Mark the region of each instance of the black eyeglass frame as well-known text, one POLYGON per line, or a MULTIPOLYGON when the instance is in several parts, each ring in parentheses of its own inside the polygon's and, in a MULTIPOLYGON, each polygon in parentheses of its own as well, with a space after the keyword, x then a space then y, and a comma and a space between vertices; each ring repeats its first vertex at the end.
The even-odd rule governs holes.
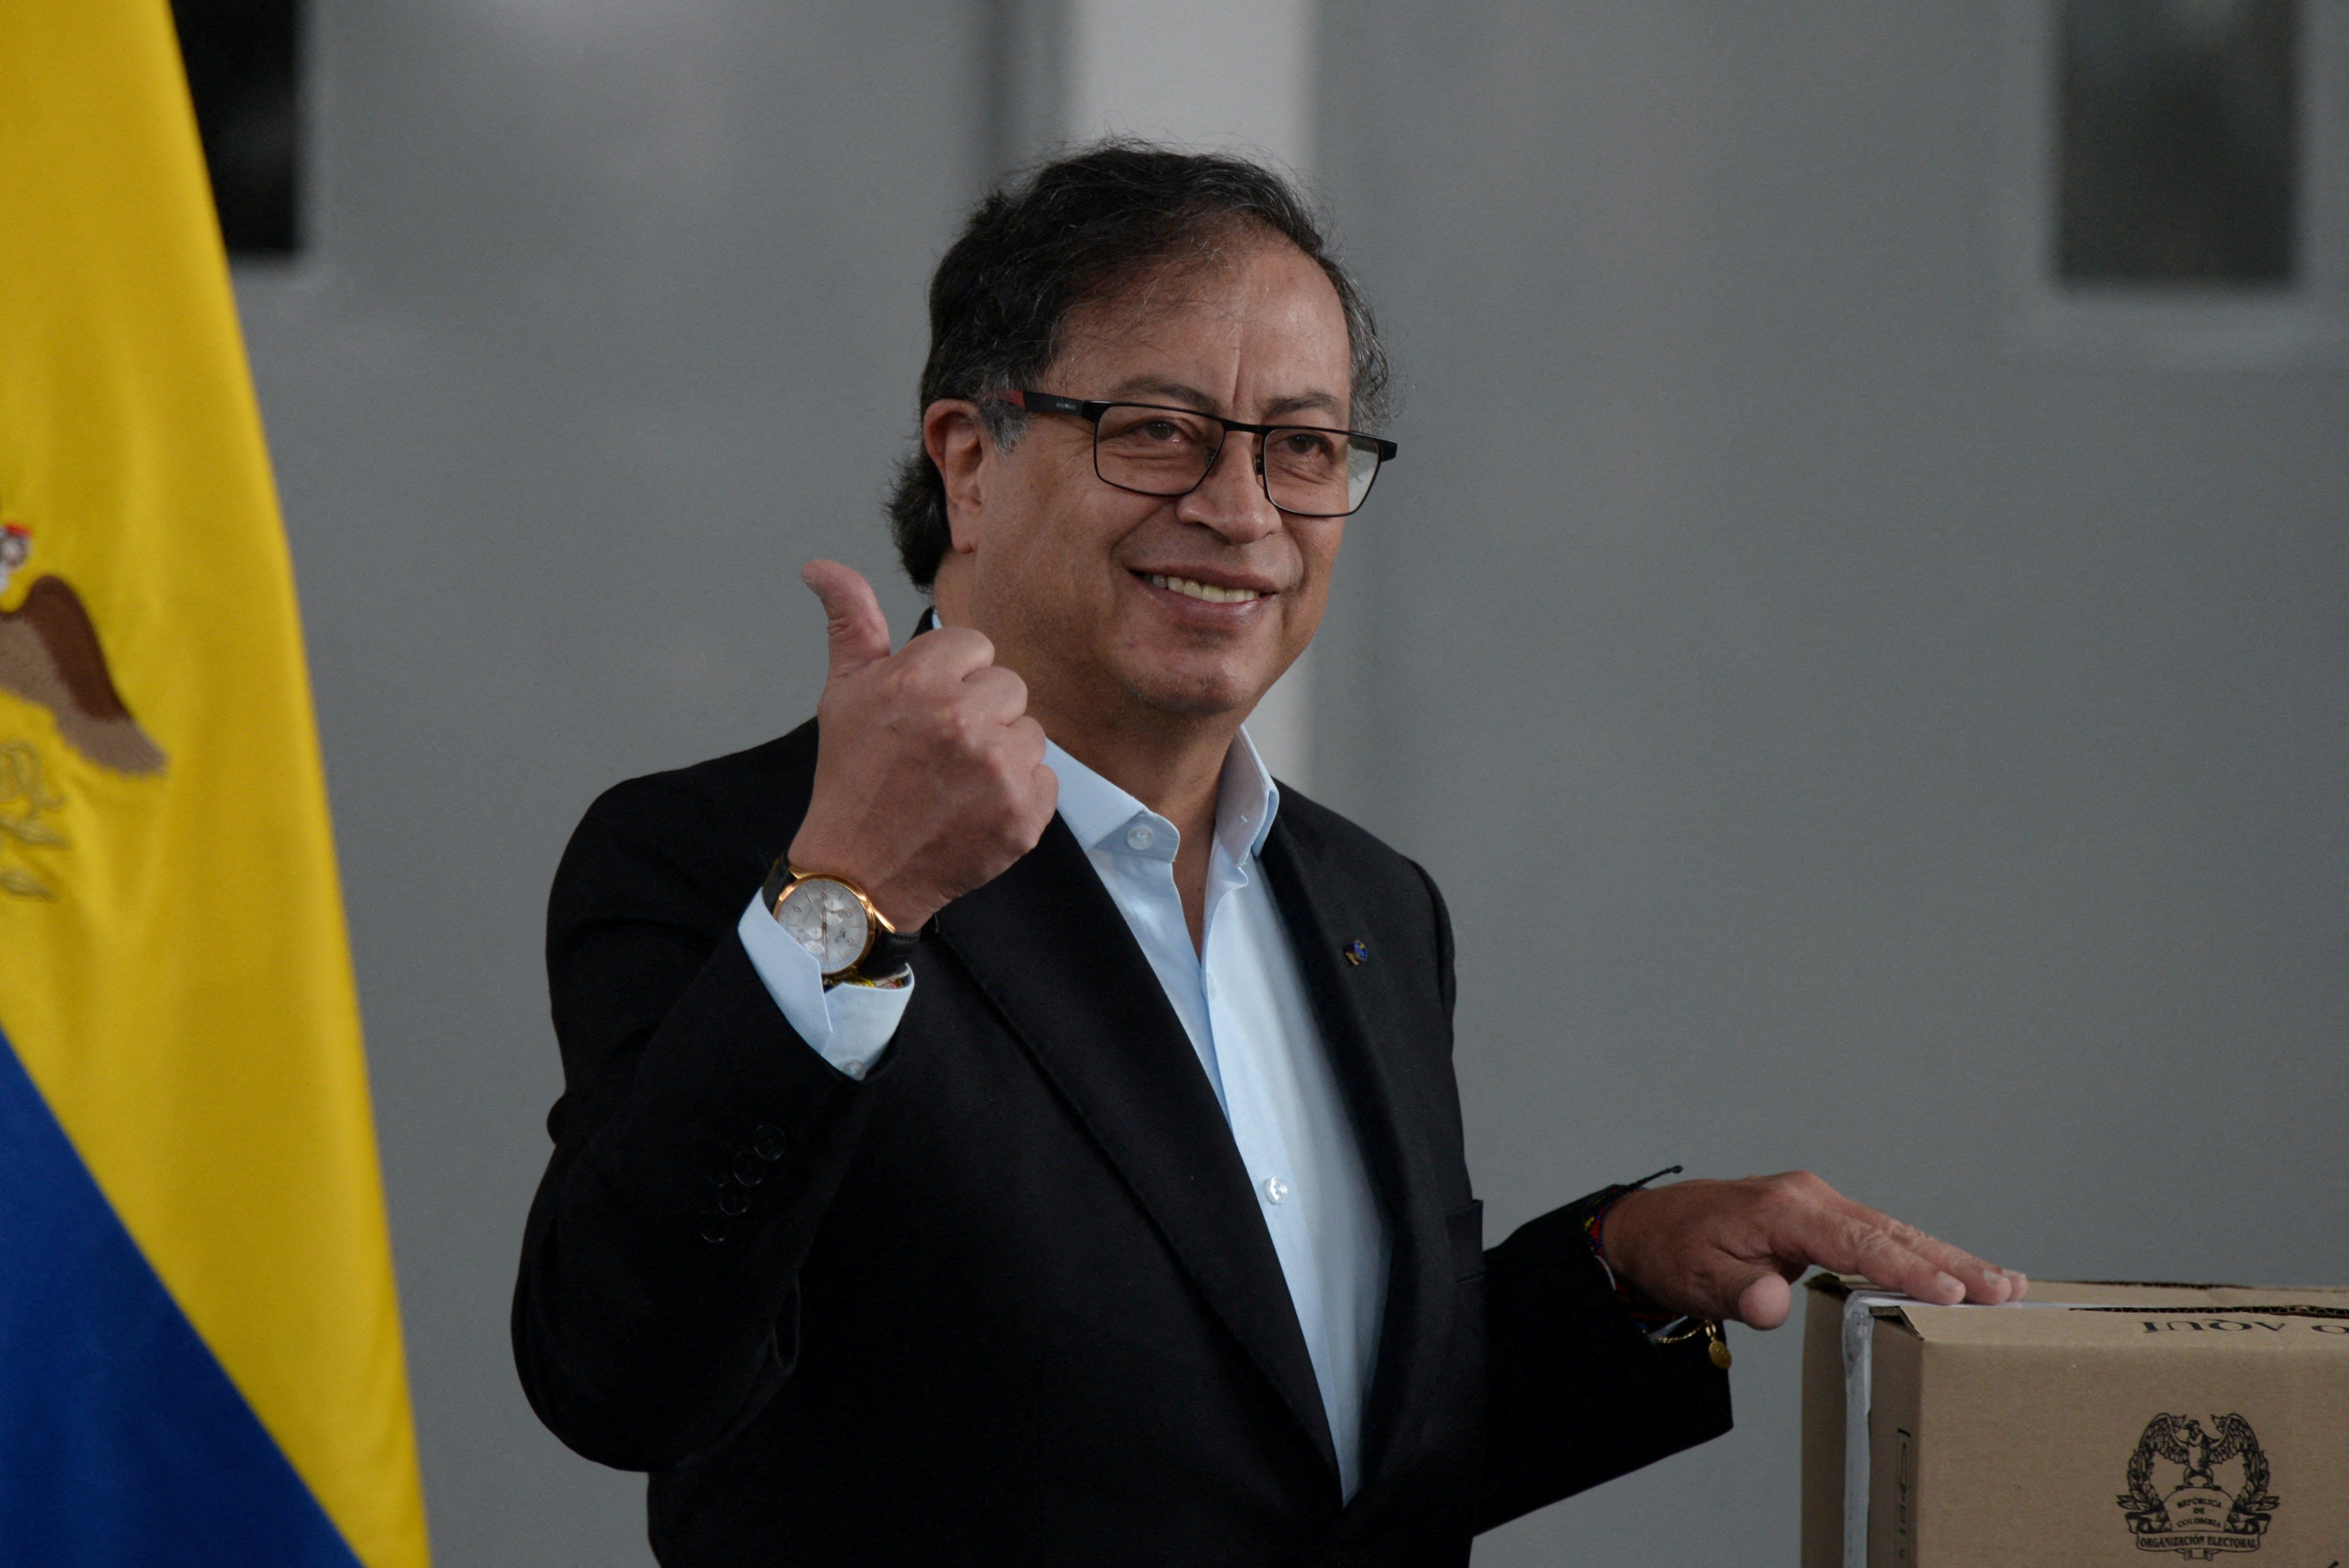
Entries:
MULTIPOLYGON (((1252 424, 1208 413, 1195 408, 1133 402, 1122 400, 1081 400, 1030 389, 1014 389, 994 393, 996 400, 1032 413, 1059 413, 1086 419, 1095 429, 1093 453, 1096 476, 1104 483, 1127 493, 1170 499, 1192 493, 1212 475, 1225 442, 1234 431, 1266 438, 1281 431, 1307 431, 1369 444, 1378 456, 1380 469, 1398 455, 1398 443, 1368 432, 1298 423, 1252 424), (1121 407, 1169 411, 1216 422, 1224 431, 1197 481, 1186 490, 1174 493, 1138 490, 1108 479, 1100 471, 1099 422, 1110 409, 1121 407)), ((1268 503, 1291 515, 1319 518, 1349 517, 1361 509, 1374 487, 1379 470, 1374 471, 1361 495, 1348 511, 1340 513, 1307 513, 1283 507, 1271 494, 1260 439, 1254 458, 1254 470, 1268 503)))

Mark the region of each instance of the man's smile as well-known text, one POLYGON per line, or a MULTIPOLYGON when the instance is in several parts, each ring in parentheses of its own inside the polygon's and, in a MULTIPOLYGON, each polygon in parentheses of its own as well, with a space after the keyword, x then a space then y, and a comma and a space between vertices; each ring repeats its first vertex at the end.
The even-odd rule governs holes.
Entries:
POLYGON ((1189 576, 1136 572, 1136 576, 1152 587, 1187 597, 1216 604, 1247 603, 1268 596, 1270 591, 1247 586, 1217 584, 1189 576))

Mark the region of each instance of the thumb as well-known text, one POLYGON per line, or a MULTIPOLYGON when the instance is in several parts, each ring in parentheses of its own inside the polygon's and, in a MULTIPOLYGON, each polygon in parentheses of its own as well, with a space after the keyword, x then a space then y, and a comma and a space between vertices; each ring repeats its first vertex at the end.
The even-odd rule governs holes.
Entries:
POLYGON ((826 615, 829 649, 828 681, 845 677, 890 656, 892 640, 873 588, 860 574, 841 563, 820 559, 811 561, 802 567, 802 579, 822 602, 826 615))

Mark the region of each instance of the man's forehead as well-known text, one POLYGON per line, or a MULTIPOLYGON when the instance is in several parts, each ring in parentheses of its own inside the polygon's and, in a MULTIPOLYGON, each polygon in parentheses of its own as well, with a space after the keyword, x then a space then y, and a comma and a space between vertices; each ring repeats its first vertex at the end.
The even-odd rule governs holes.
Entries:
POLYGON ((1238 392, 1274 412, 1309 410, 1342 413, 1348 400, 1351 349, 1342 306, 1325 275, 1303 254, 1285 245, 1286 257, 1257 253, 1268 265, 1250 265, 1241 257, 1212 269, 1191 267, 1153 277, 1071 310, 1054 369, 1083 377, 1083 396, 1166 402, 1211 410, 1238 392))
POLYGON ((1066 324, 1070 331, 1101 337, 1118 337, 1172 332, 1190 336, 1277 326, 1300 335, 1345 335, 1344 311, 1334 286, 1319 265, 1295 246, 1283 240, 1162 259, 1075 304, 1066 324))

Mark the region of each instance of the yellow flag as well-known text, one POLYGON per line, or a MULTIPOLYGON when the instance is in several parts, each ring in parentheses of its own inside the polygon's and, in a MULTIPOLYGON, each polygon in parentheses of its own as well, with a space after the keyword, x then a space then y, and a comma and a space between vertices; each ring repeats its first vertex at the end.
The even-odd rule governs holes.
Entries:
POLYGON ((0 0, 0 1562, 423 1565, 428 1555, 399 1326, 355 998, 289 560, 166 0, 0 0))

